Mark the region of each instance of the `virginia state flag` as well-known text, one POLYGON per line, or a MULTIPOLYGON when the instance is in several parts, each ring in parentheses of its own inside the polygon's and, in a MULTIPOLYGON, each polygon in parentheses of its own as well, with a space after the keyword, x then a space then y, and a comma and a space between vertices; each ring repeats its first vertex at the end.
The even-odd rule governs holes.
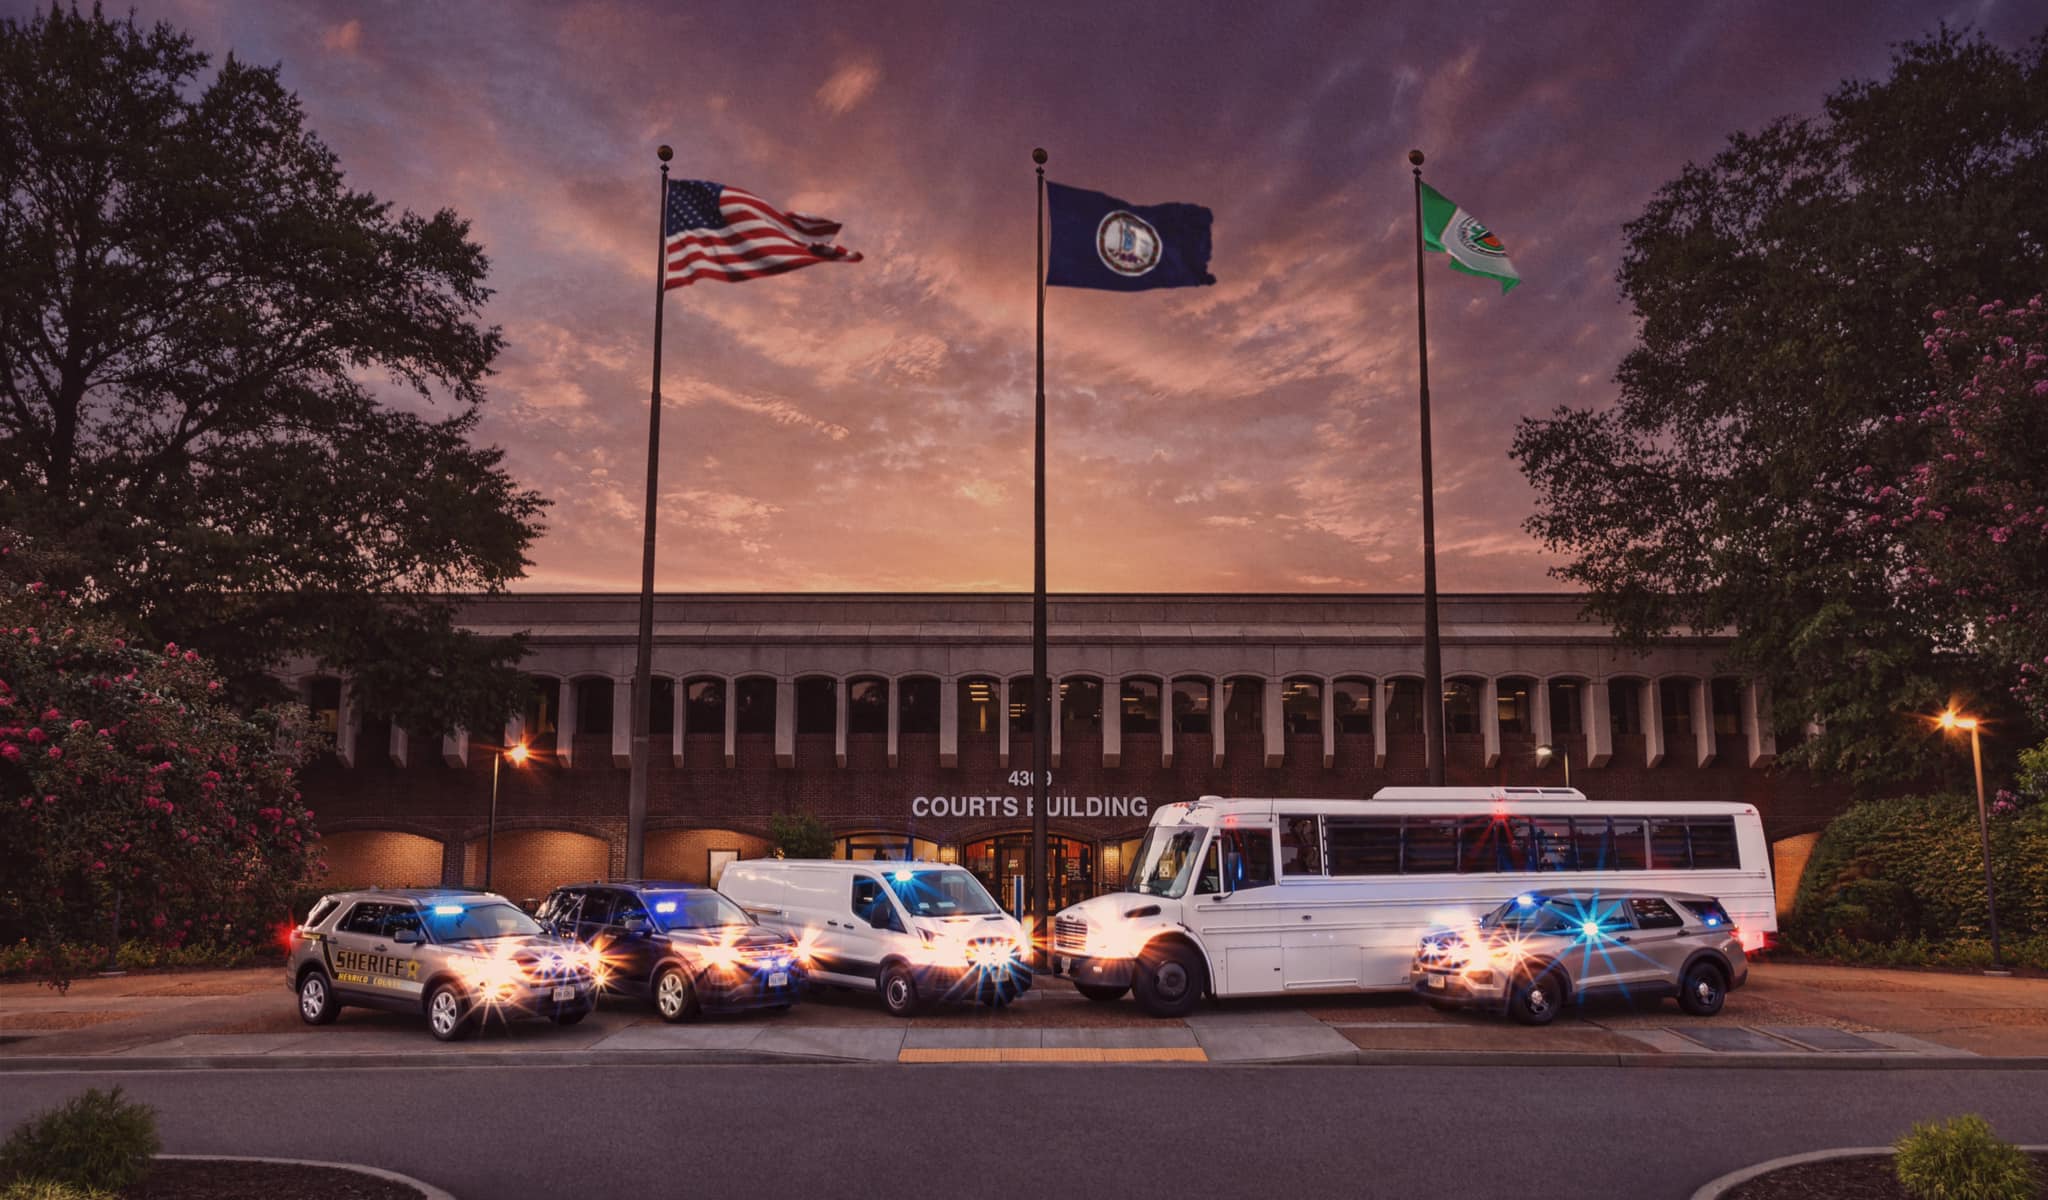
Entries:
POLYGON ((1101 192, 1046 182, 1051 235, 1046 285, 1130 291, 1215 284, 1209 272, 1212 214, 1207 207, 1184 203, 1136 206, 1101 192))

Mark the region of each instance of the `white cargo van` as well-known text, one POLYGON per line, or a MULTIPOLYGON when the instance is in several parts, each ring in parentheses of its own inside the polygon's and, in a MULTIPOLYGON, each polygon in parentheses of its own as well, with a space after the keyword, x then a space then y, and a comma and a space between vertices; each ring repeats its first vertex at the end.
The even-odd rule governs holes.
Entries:
POLYGON ((971 873, 957 866, 929 862, 763 859, 734 862, 725 869, 717 888, 766 926, 794 937, 813 981, 878 992, 891 1015, 907 1017, 930 1001, 976 1001, 994 1006, 1007 1003, 1031 987, 1028 943, 1018 922, 1000 908, 971 873))

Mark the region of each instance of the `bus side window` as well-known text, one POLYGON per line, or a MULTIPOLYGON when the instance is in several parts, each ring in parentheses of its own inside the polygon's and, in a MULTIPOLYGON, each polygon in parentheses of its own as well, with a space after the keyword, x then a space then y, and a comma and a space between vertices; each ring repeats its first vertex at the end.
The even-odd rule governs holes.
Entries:
POLYGON ((1280 840, 1280 866, 1283 877, 1290 877, 1323 874, 1322 839, 1318 816, 1288 816, 1284 815, 1279 818, 1281 835, 1280 840))
POLYGON ((1691 841, 1693 865, 1695 869, 1737 869, 1741 864, 1734 821, 1732 817, 1691 817, 1687 821, 1691 841))

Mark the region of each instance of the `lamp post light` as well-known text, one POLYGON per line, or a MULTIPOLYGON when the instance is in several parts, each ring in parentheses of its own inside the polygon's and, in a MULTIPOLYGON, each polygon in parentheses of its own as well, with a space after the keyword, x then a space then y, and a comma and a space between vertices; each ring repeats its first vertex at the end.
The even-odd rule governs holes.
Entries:
POLYGON ((2002 960, 1995 904, 1995 894, 1979 738, 1980 721, 1974 717, 1959 715, 1951 707, 1935 718, 1936 724, 1945 731, 1967 730, 1970 734, 1986 889, 1988 924, 1991 948, 1992 967, 1996 969, 2002 967, 2002 960))
POLYGON ((523 765, 529 756, 528 748, 523 741, 493 755, 491 800, 487 828, 486 859, 483 881, 484 890, 489 890, 492 885, 495 831, 498 803, 499 770, 503 761, 509 759, 516 765, 523 765))
POLYGON ((1539 766, 1547 765, 1552 757, 1557 757, 1562 761, 1564 772, 1564 786, 1570 788, 1570 768, 1568 751, 1562 747, 1545 744, 1535 748, 1536 760, 1539 766))

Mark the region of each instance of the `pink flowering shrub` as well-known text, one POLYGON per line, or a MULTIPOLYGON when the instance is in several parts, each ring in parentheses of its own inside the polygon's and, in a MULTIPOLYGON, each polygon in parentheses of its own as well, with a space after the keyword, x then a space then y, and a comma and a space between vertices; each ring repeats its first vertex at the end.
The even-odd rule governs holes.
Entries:
POLYGON ((244 716, 223 703, 206 661, 172 646, 149 650, 127 643, 118 630, 42 584, 0 581, 0 944, 31 943, 52 948, 50 963, 68 962, 55 948, 67 943, 109 943, 118 906, 120 939, 175 947, 255 945, 275 939, 293 890, 318 868, 317 836, 296 787, 291 748, 303 714, 295 708, 244 716))
POLYGON ((1862 519, 1903 551, 1902 587, 1929 610, 1953 616, 1968 644, 1996 661, 2010 664, 2013 694, 2048 721, 2048 309, 2039 295, 2023 305, 1970 303, 1931 314, 1936 325, 1924 341, 1937 381, 1919 412, 1898 418, 1899 433, 1922 447, 1914 464, 1892 479, 1868 466, 1859 471, 1872 511, 1862 519))

